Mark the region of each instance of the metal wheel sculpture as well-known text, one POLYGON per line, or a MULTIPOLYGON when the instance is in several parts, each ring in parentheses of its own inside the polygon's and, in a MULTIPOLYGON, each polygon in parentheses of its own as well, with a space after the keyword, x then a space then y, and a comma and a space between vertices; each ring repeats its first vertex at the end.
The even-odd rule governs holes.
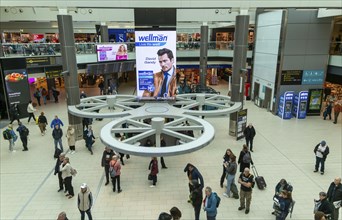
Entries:
POLYGON ((213 126, 204 120, 192 116, 182 115, 156 114, 155 115, 135 116, 128 116, 124 118, 110 122, 102 128, 100 136, 102 142, 106 145, 114 149, 115 151, 128 154, 151 157, 152 156, 170 156, 193 152, 209 144, 214 139, 214 130, 213 126), (167 140, 177 140, 177 143, 168 143, 168 145, 164 147, 160 147, 161 137, 168 142, 167 140), (144 146, 148 138, 155 144, 155 147, 150 147, 144 146), (120 141, 115 138, 117 132, 126 137, 123 141, 120 141), (195 131, 194 136, 191 132, 195 131))
POLYGON ((79 117, 94 118, 111 118, 128 116, 130 114, 127 112, 143 105, 145 103, 138 102, 136 96, 130 95, 103 95, 101 96, 97 96, 89 97, 81 99, 81 103, 75 106, 69 106, 68 109, 70 113, 79 117))
POLYGON ((227 115, 234 112, 238 111, 242 106, 240 102, 235 103, 230 100, 230 97, 217 94, 193 93, 188 94, 184 94, 176 96, 176 102, 172 103, 173 106, 183 109, 185 114, 196 116, 216 117, 221 116, 227 115))

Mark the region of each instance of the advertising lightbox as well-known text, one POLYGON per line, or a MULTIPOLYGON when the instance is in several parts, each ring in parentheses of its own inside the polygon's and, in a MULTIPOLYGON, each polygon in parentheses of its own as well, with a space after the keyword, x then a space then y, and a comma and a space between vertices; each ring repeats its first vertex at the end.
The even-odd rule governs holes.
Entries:
POLYGON ((136 58, 137 89, 137 96, 144 97, 152 97, 160 99, 169 99, 175 97, 177 89, 176 70, 176 31, 136 31, 135 34, 136 58))
POLYGON ((26 69, 19 69, 15 70, 4 70, 6 88, 8 96, 9 103, 12 104, 17 103, 15 104, 27 103, 30 99, 30 93, 28 84, 28 80, 27 76, 26 69))
POLYGON ((128 56, 127 51, 127 45, 125 44, 104 44, 100 45, 96 45, 97 56, 97 60, 100 62, 107 61, 126 60, 127 60, 128 56))

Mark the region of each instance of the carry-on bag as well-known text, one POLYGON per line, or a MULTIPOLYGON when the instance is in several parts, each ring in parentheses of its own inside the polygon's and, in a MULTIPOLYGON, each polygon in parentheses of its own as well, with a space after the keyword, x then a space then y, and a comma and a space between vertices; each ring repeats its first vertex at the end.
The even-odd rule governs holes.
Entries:
POLYGON ((267 187, 267 185, 265 181, 263 176, 259 176, 257 170, 255 166, 253 164, 252 169, 252 170, 255 176, 255 181, 257 185, 257 187, 261 190, 262 190, 267 187))

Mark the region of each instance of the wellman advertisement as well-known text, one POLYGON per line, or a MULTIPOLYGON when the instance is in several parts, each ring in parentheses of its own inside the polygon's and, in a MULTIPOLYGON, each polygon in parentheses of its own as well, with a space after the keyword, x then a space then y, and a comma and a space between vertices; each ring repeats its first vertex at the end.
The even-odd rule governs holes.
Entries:
POLYGON ((145 97, 165 98, 174 97, 176 94, 177 87, 176 72, 176 31, 135 31, 136 59, 137 89, 137 95, 145 97))

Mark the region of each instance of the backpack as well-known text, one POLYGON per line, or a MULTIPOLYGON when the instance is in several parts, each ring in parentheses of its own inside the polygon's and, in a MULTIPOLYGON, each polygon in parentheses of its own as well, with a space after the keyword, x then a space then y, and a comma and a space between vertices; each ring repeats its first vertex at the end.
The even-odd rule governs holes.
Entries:
POLYGON ((12 138, 11 131, 8 129, 7 129, 3 131, 3 138, 6 140, 10 140, 12 138))
POLYGON ((70 172, 72 176, 76 176, 77 172, 77 170, 71 167, 70 172))
POLYGON ((248 153, 244 153, 246 154, 244 155, 242 161, 243 159, 243 163, 251 163, 251 157, 250 152, 246 152, 248 153))
POLYGON ((116 175, 116 171, 113 166, 110 166, 109 171, 111 177, 114 178, 116 175))
POLYGON ((216 204, 217 209, 218 208, 220 204, 221 199, 217 194, 216 192, 213 192, 213 194, 216 198, 217 203, 216 204))
POLYGON ((22 136, 28 136, 29 134, 29 129, 27 127, 23 127, 21 133, 22 136))

